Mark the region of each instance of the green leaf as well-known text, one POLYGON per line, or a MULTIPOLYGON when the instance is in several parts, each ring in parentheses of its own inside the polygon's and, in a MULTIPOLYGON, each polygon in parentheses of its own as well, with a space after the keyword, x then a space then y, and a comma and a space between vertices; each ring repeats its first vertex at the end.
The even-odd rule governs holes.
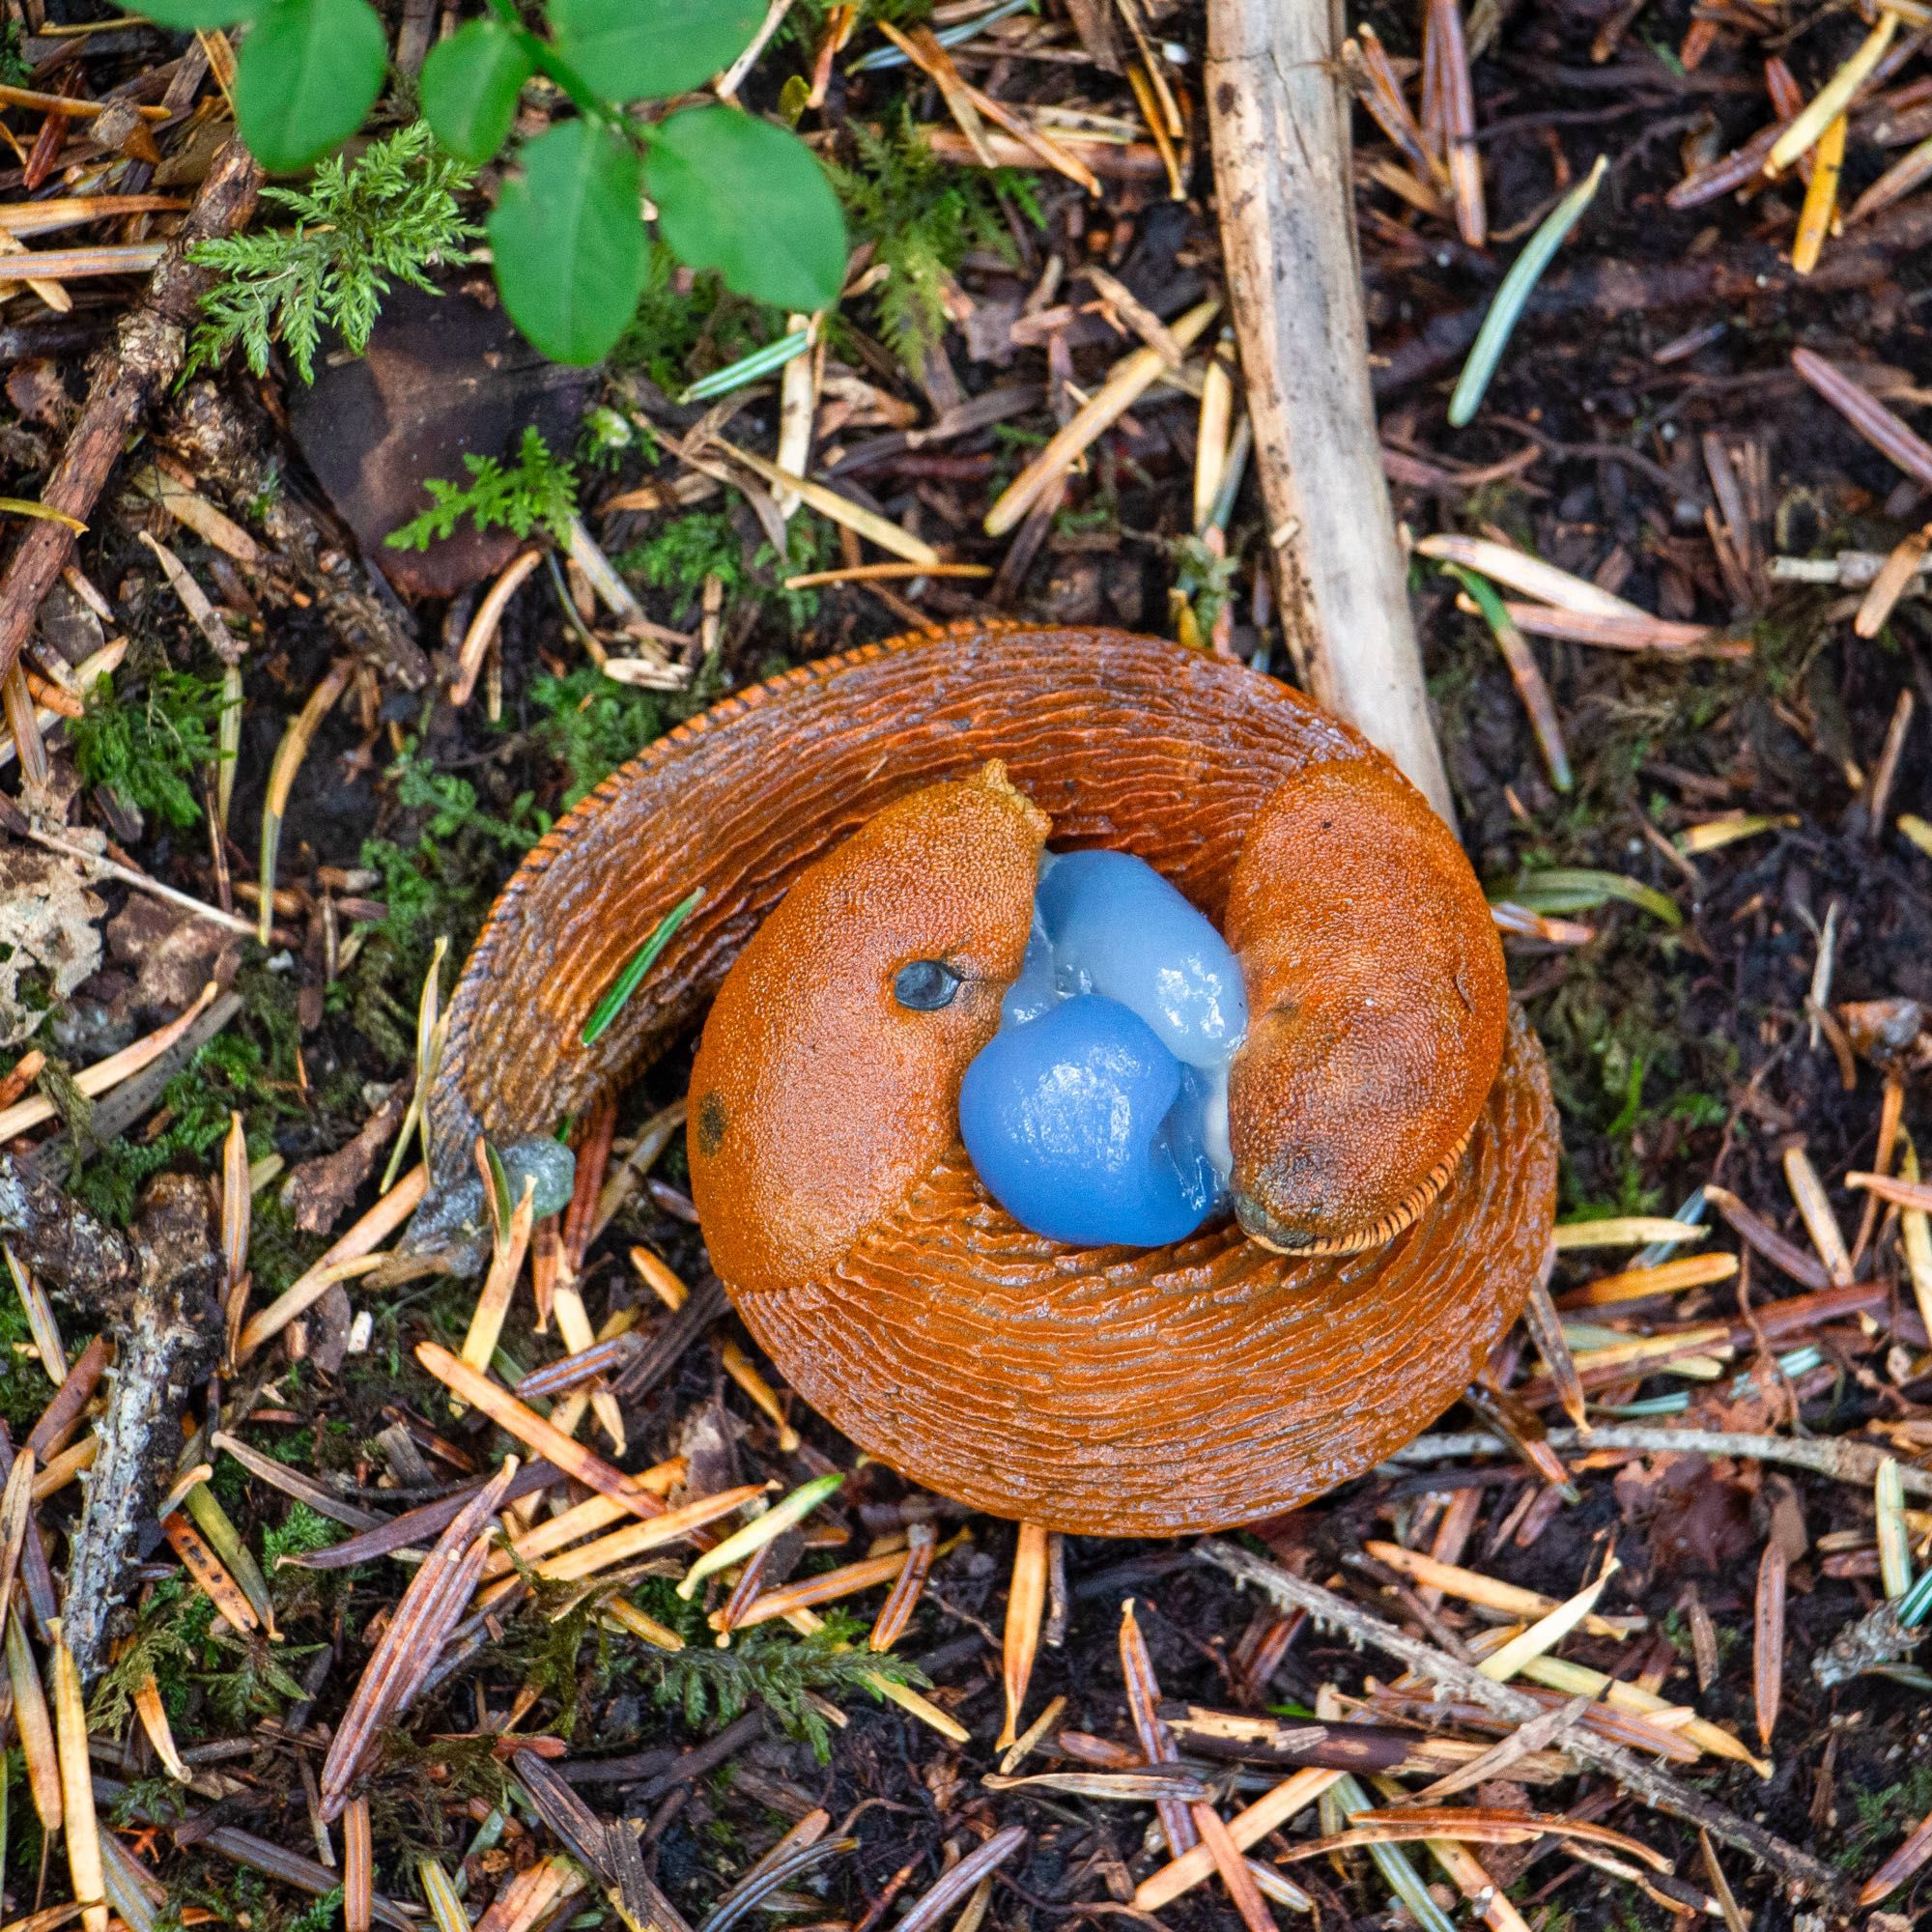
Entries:
POLYGON ((429 51, 420 75, 420 97, 423 111, 442 147, 461 159, 479 165, 494 156, 509 134, 520 91, 534 70, 523 45, 496 19, 471 20, 429 51))
POLYGON ((261 0, 155 0, 155 4, 140 4, 140 0, 132 0, 125 9, 164 27, 185 31, 225 27, 253 17, 260 9, 261 0))
POLYGON ((609 352, 631 321, 643 287, 647 248, 639 215, 639 164, 634 151, 615 134, 582 120, 556 127, 520 150, 521 174, 506 183, 487 227, 504 305, 520 330, 547 356, 561 363, 591 365, 609 352))
POLYGON ((387 42, 382 21, 367 0, 272 0, 257 16, 241 51, 235 89, 237 116, 242 137, 265 168, 283 172, 301 168, 357 130, 380 93, 386 69, 387 42))
POLYGON ((848 256, 845 224, 837 196, 814 156, 796 135, 745 112, 720 105, 675 113, 652 129, 644 172, 648 191, 658 206, 663 238, 679 259, 693 268, 716 268, 732 291, 793 311, 827 308, 838 298, 848 256))
POLYGON ((1612 898, 1637 906, 1673 928, 1683 925, 1683 915, 1670 896, 1646 883, 1607 871, 1582 868, 1548 868, 1523 871, 1519 878, 1514 899, 1531 910, 1552 915, 1594 910, 1612 898))
POLYGON ((750 42, 766 12, 762 0, 552 0, 550 18, 558 53, 607 99, 624 100, 667 96, 698 86, 727 67, 750 42))

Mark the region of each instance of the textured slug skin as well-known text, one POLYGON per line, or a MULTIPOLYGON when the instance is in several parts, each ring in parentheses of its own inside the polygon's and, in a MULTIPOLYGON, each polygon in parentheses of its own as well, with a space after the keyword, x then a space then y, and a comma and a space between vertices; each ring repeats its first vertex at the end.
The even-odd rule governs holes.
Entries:
MULTIPOLYGON (((918 1482, 980 1509, 1082 1534, 1175 1534, 1264 1519, 1357 1474, 1409 1439, 1456 1400, 1548 1264, 1555 1179, 1555 1125, 1540 1051, 1520 1016, 1510 1017, 1496 1076, 1441 1190, 1392 1241, 1359 1253, 1294 1257, 1272 1252, 1228 1222, 1171 1249, 1073 1251, 1026 1233, 988 1201, 954 1146, 832 1265, 780 1286, 724 1279, 748 1326, 799 1394, 863 1446, 918 1482)), ((435 1176, 412 1243, 435 1247, 439 1205, 464 1178, 472 1136, 539 1133, 616 1089, 696 1029, 735 958, 797 878, 893 801, 997 759, 1051 822, 1055 845, 1102 844, 1138 852, 1227 930, 1237 862, 1279 786, 1317 766, 1393 771, 1358 735, 1280 684, 1171 644, 1109 632, 971 627, 829 659, 736 696, 654 744, 558 822, 507 885, 452 994, 447 1043, 430 1100, 435 1176), (585 1049, 582 1023, 662 916, 700 883, 706 895, 612 1026, 585 1049)))
POLYGON ((1224 935, 1240 959, 1249 998, 1250 1030, 1230 1069, 1230 1126, 1236 1208, 1249 1233, 1285 1252, 1345 1252, 1379 1244, 1407 1225, 1451 1173, 1501 1065, 1509 993, 1500 945, 1484 895, 1454 835, 1405 778, 1378 761, 1356 759, 1314 765, 1284 781, 1260 811, 1233 874, 1224 935))
POLYGON ((777 1292, 837 1264, 870 1227, 892 1215, 956 1140, 959 1086, 967 1065, 998 1029, 1002 992, 1017 975, 1025 952, 1046 820, 991 762, 969 778, 928 787, 888 806, 799 880, 752 938, 713 1003, 692 1072, 687 1140, 694 1195, 718 1274, 740 1292, 777 1292), (894 980, 904 966, 938 959, 961 977, 952 1002, 936 1010, 909 1011, 895 999, 894 980))

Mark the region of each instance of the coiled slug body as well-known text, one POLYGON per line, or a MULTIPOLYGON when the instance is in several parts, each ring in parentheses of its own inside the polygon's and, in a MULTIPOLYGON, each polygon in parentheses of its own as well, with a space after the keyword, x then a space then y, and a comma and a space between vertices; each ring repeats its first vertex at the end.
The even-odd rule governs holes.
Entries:
POLYGON ((1535 1040, 1500 995, 1500 960, 1455 842, 1378 753, 1283 685, 1152 639, 1013 627, 902 640, 811 667, 738 696, 652 746, 555 827, 508 885, 451 999, 449 1038, 430 1103, 437 1169, 423 1242, 478 1130, 503 1140, 545 1130, 616 1087, 696 1025, 742 952, 749 968, 707 1027, 688 1133, 699 1196, 715 1263, 746 1322, 800 1394, 863 1445, 913 1478, 973 1506, 1075 1532, 1161 1535, 1261 1519, 1357 1473, 1435 1419, 1464 1386, 1548 1264, 1555 1172, 1553 1116, 1535 1040), (1049 826, 1055 847, 1108 846, 1144 857, 1224 932, 1248 974, 1250 1035, 1230 1085, 1236 1206, 1272 1247, 1227 1220, 1166 1249, 1073 1249, 1028 1233, 988 1200, 959 1148, 953 1108, 962 1065, 989 1036, 1025 945, 1035 857, 1049 826), (754 939, 792 883, 895 809, 927 814, 918 836, 957 852, 945 944, 964 933, 984 989, 941 1010, 884 1014, 844 1065, 790 1061, 774 1132, 727 1153, 757 1090, 752 1062, 819 1019, 908 963, 868 953, 865 907, 830 882, 754 939), (614 1024, 585 1048, 583 1022, 662 916, 700 883, 707 893, 614 1024), (843 1177, 801 1214, 782 1176, 812 1160, 843 1177), (1406 1035, 1397 1053, 1375 1031, 1378 958, 1406 1035), (1009 792, 969 798, 971 776, 997 759, 1009 792), (904 1093, 883 1111, 871 1085, 889 1064, 904 1093), (911 799, 939 785, 945 810, 911 799))

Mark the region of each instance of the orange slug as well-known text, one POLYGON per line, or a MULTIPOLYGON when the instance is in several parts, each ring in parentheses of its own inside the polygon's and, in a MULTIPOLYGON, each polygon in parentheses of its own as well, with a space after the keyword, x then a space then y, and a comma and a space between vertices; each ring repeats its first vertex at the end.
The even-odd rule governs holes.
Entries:
POLYGON ((980 626, 899 640, 815 664, 742 693, 655 743, 561 819, 509 881, 459 980, 430 1106, 435 1179, 411 1244, 461 1257, 475 1241, 469 1148, 552 1133, 702 1024, 687 1128, 694 1191, 715 1266, 751 1331, 803 1398, 907 1477, 978 1509, 1082 1534, 1174 1534, 1261 1520, 1361 1472, 1427 1426, 1462 1393, 1550 1262, 1557 1138, 1540 1049, 1509 998, 1483 896, 1453 837, 1379 752, 1289 688, 1234 665, 1122 633, 980 626), (960 1147, 955 1106, 964 1066, 991 1037, 1025 948, 1039 851, 1101 844, 1145 858, 1220 928, 1241 964, 1251 1021, 1230 1073, 1236 1214, 1166 1248, 1070 1248, 1023 1230, 984 1191, 960 1147), (586 1022, 666 915, 701 886, 704 893, 611 1025, 584 1044, 586 1022), (905 963, 941 957, 962 980, 941 1010, 907 1010, 888 996, 905 963))

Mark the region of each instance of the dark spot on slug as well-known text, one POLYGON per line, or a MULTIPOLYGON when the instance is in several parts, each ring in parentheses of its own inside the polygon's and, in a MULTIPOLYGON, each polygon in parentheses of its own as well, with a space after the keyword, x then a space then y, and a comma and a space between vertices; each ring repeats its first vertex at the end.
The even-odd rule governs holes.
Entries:
POLYGON ((899 970, 894 980, 894 996, 900 1006, 911 1010, 925 1011, 940 1009, 951 1004, 962 982, 961 976, 939 959, 921 959, 910 962, 899 970))
POLYGON ((728 1123, 726 1108, 721 1096, 714 1091, 702 1095, 697 1108, 697 1145, 700 1155, 707 1158, 714 1156, 722 1145, 728 1123))

